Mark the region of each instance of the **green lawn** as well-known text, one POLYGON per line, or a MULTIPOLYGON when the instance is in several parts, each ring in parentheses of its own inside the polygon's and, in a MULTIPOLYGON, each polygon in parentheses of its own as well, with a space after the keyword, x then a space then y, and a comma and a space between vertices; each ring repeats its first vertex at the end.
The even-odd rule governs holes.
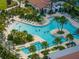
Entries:
POLYGON ((0 0, 0 9, 3 10, 7 8, 7 1, 5 0, 0 0))

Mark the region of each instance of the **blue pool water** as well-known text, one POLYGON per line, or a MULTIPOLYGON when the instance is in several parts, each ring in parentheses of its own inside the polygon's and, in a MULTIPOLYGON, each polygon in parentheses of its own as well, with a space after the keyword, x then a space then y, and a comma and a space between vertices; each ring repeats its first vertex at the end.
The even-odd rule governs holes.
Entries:
MULTIPOLYGON (((38 35, 39 36, 48 42, 49 46, 50 46, 54 45, 54 41, 55 37, 54 35, 51 35, 50 31, 56 29, 57 27, 57 22, 53 20, 54 18, 53 17, 49 19, 50 21, 50 23, 44 26, 35 26, 27 24, 19 23, 14 27, 14 29, 18 29, 19 31, 19 26, 21 31, 26 31, 31 34, 34 35, 38 35)), ((76 27, 75 27, 69 22, 64 25, 64 29, 66 29, 72 34, 74 34, 76 30, 76 27)), ((36 45, 37 50, 43 49, 41 48, 41 44, 38 42, 34 43, 35 47, 36 45), (38 48, 39 45, 40 48, 38 48)), ((28 50, 28 48, 22 48, 22 51, 25 53, 29 53, 28 50)), ((79 39, 79 35, 74 35, 74 38, 79 39)), ((65 40, 63 37, 62 39, 63 43, 65 40)))
MULTIPOLYGON (((38 51, 42 49, 42 47, 40 42, 36 42, 32 45, 34 45, 38 51)), ((29 48, 22 47, 24 48, 20 49, 26 54, 30 53, 29 50, 29 48)))
POLYGON ((32 45, 36 45, 35 46, 37 50, 41 50, 42 48, 41 43, 39 42, 37 42, 32 45))
POLYGON ((29 48, 22 47, 24 48, 20 49, 26 54, 30 53, 29 50, 29 48))

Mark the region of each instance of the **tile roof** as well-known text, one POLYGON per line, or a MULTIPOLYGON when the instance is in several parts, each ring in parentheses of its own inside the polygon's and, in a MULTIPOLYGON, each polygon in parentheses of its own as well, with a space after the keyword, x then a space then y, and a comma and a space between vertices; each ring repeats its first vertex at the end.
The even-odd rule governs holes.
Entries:
POLYGON ((28 2, 32 3, 34 6, 39 8, 40 9, 44 8, 45 7, 49 4, 49 0, 28 0, 28 2))

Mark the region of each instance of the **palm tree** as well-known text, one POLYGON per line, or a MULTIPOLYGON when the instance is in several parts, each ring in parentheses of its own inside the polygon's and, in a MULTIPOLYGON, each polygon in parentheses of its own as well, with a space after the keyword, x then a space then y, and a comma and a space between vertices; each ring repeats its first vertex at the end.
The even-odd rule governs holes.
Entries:
POLYGON ((62 5, 64 6, 64 10, 67 12, 70 12, 71 11, 73 6, 69 3, 66 2, 62 5))
POLYGON ((29 56, 29 58, 34 59, 41 59, 38 54, 33 54, 29 56))
POLYGON ((62 43, 61 38, 60 37, 56 37, 55 39, 55 43, 58 45, 62 43))
POLYGON ((75 6, 77 7, 74 7, 74 11, 78 16, 79 14, 79 6, 75 6))
POLYGON ((5 30, 6 25, 2 23, 0 23, 0 33, 4 31, 2 30, 5 30))
POLYGON ((44 56, 47 56, 48 55, 50 50, 45 50, 41 52, 44 56))
POLYGON ((62 31, 64 24, 66 24, 68 20, 63 16, 59 17, 58 15, 56 18, 55 16, 55 19, 57 23, 57 25, 58 29, 60 30, 57 32, 63 34, 65 32, 62 31), (59 25, 61 25, 61 27, 58 26, 59 25))
POLYGON ((32 35, 31 35, 24 31, 23 32, 15 30, 12 30, 10 34, 9 34, 7 39, 13 41, 13 43, 18 44, 23 44, 27 42, 33 41, 33 39, 32 35))
POLYGON ((32 44, 29 48, 30 52, 35 52, 36 51, 36 47, 33 45, 32 44))
POLYGON ((77 1, 78 0, 68 0, 68 4, 69 3, 74 6, 77 1))
POLYGON ((26 38, 28 42, 30 42, 34 40, 32 35, 31 34, 27 34, 27 38, 26 38))
POLYGON ((19 59, 14 55, 8 50, 1 45, 0 46, 0 55, 2 58, 3 59, 19 59))
POLYGON ((63 16, 62 15, 59 21, 61 25, 61 32, 65 23, 66 24, 68 20, 63 16))
POLYGON ((7 18, 6 20, 6 15, 5 14, 1 14, 0 17, 0 33, 4 31, 7 24, 6 25, 7 18))
POLYGON ((42 47, 46 49, 48 47, 48 43, 46 42, 42 42, 42 47))
POLYGON ((71 40, 72 42, 74 38, 72 34, 67 34, 67 36, 66 37, 70 44, 71 40))

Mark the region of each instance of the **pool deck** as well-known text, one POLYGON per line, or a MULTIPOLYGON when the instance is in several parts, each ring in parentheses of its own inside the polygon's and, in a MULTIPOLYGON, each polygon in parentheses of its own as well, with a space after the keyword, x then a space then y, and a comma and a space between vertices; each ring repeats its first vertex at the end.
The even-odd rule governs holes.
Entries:
POLYGON ((19 18, 19 16, 16 16, 12 18, 14 19, 14 20, 18 22, 31 25, 38 26, 43 26, 49 24, 50 21, 47 17, 49 16, 43 17, 44 19, 42 23, 35 22, 31 21, 24 20, 19 18))

